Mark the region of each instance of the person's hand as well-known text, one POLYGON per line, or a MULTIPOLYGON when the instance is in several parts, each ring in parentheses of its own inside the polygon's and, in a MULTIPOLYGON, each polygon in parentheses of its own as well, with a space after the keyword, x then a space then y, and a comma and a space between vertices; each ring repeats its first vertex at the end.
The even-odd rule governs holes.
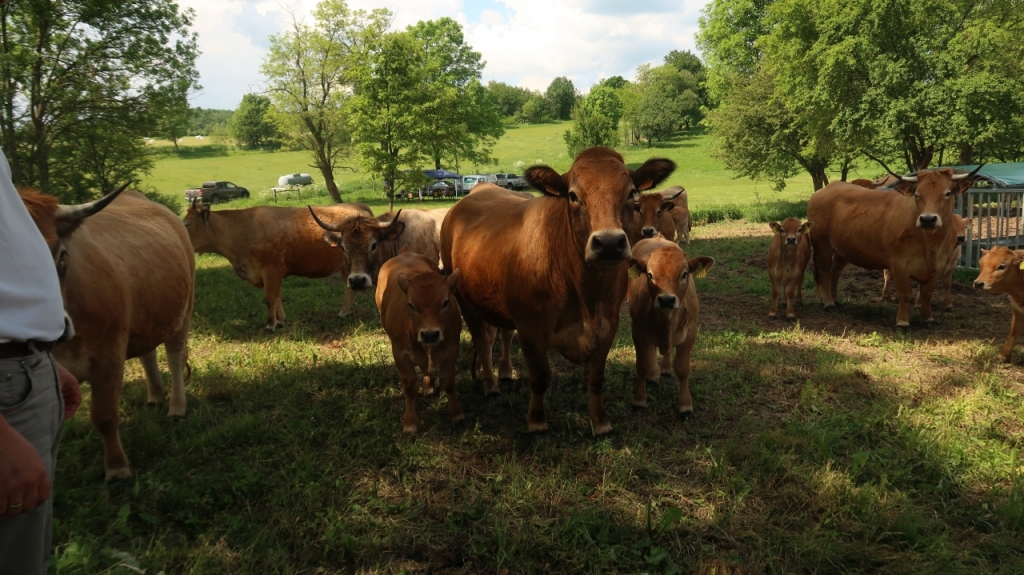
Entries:
POLYGON ((59 363, 55 362, 59 379, 60 387, 64 400, 65 405, 63 419, 67 420, 76 412, 82 402, 79 382, 73 374, 59 363))
POLYGON ((0 520, 8 519, 22 513, 32 511, 45 501, 50 495, 51 488, 44 465, 36 449, 0 417, 0 520))

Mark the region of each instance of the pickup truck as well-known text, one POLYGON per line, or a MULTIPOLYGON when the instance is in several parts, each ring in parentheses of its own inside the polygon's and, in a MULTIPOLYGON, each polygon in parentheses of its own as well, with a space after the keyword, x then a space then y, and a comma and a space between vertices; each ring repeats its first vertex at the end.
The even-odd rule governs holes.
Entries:
POLYGON ((507 188, 518 191, 526 190, 529 186, 526 181, 516 174, 509 173, 504 175, 506 176, 507 188))
POLYGON ((204 182, 200 188, 186 189, 184 195, 186 201, 199 200, 207 204, 213 204, 235 198, 247 198, 251 195, 246 187, 239 186, 227 181, 211 181, 204 182))

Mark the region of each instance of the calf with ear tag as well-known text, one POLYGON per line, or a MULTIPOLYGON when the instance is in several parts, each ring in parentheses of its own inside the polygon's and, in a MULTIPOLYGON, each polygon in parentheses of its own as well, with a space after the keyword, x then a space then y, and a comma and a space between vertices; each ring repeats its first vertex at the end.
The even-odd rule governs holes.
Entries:
POLYGON ((678 245, 661 237, 639 241, 634 248, 631 264, 639 271, 639 276, 630 281, 627 297, 632 321, 632 336, 636 353, 637 381, 632 402, 636 408, 645 408, 647 404, 646 384, 657 382, 660 376, 674 372, 679 380, 677 411, 684 419, 693 417, 693 403, 689 388, 692 350, 697 337, 699 304, 694 280, 705 277, 716 261, 708 256, 688 258, 678 245), (660 364, 657 360, 659 350, 662 356, 660 364))

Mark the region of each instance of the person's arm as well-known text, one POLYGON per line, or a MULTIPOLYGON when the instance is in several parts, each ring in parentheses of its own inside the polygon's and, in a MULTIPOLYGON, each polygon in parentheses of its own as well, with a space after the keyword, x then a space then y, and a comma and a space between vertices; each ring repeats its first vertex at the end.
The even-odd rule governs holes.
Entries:
POLYGON ((15 430, 0 415, 0 520, 33 510, 49 497, 51 488, 44 465, 36 449, 15 430))

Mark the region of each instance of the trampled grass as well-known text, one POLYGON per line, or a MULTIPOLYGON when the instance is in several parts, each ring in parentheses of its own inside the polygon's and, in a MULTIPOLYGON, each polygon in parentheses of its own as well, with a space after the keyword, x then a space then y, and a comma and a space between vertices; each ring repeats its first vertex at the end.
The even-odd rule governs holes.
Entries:
POLYGON ((271 337, 261 332, 266 313, 261 293, 242 282, 220 256, 199 256, 187 417, 176 422, 146 403, 141 367, 130 361, 122 404, 122 437, 136 477, 104 485, 99 440, 87 419, 88 402, 66 426, 56 486, 56 573, 67 573, 398 573, 1024 573, 1024 466, 1018 456, 1024 431, 1024 353, 1008 366, 991 360, 1010 323, 1006 297, 975 293, 961 282, 954 289, 955 312, 940 315, 937 328, 915 328, 909 337, 894 334, 895 304, 878 301, 881 275, 850 269, 843 278, 840 313, 823 312, 808 275, 799 324, 767 321, 769 284, 764 269, 769 227, 740 221, 697 227, 688 254, 714 256, 719 262, 698 285, 702 306, 692 388, 698 420, 684 424, 672 414, 676 383, 667 379, 650 389, 650 408, 638 413, 629 406, 634 374, 627 313, 609 359, 606 399, 615 433, 597 441, 590 435, 581 370, 553 356, 557 379, 548 395, 549 434, 525 434, 525 367, 516 347, 517 380, 496 399, 486 399, 469 375, 468 335, 463 335, 458 392, 468 417, 465 425, 452 427, 442 398, 419 399, 421 434, 409 439, 399 431, 403 404, 388 346, 370 296, 359 294, 353 317, 339 320, 342 281, 288 278, 283 289, 287 326, 271 337))

